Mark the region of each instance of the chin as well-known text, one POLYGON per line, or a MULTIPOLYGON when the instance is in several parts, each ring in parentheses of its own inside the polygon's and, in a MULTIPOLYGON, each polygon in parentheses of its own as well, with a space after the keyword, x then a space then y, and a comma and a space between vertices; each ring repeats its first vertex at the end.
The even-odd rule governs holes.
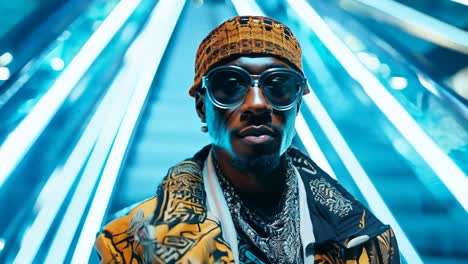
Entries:
POLYGON ((269 142, 261 144, 256 144, 250 143, 241 139, 237 142, 232 142, 233 156, 242 159, 248 160, 249 159, 255 159, 259 157, 267 156, 280 156, 281 146, 279 140, 273 140, 269 142))
POLYGON ((248 144, 237 147, 239 148, 234 147, 233 160, 233 166, 237 167, 240 171, 246 171, 263 174, 271 171, 279 166, 280 162, 280 145, 275 142, 271 142, 270 144, 248 144))
POLYGON ((260 175, 268 173, 272 171, 277 168, 280 164, 280 157, 279 153, 275 153, 271 154, 267 154, 259 155, 251 157, 238 157, 233 160, 233 165, 237 168, 242 171, 246 171, 258 174, 260 175))

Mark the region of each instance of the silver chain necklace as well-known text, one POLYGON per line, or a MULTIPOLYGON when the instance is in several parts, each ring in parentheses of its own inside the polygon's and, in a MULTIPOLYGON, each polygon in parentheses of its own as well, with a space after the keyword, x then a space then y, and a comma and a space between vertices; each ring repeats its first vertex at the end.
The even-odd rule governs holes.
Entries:
POLYGON ((297 179, 293 170, 293 165, 288 157, 286 176, 286 189, 283 193, 280 202, 280 211, 270 221, 245 205, 237 192, 225 177, 218 165, 217 161, 213 157, 213 162, 227 203, 235 224, 251 241, 256 247, 264 253, 271 263, 300 263, 302 259, 299 220, 299 209, 298 188, 297 179), (266 236, 260 236, 258 231, 266 236), (253 226, 258 228, 254 230, 253 226))

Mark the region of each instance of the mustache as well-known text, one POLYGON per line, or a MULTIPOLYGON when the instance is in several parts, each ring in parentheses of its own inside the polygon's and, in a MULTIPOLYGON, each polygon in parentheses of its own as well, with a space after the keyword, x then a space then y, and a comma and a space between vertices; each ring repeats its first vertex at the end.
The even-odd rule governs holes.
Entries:
POLYGON ((240 119, 240 121, 248 123, 250 125, 264 125, 270 123, 272 119, 272 111, 270 110, 265 110, 263 111, 257 111, 259 112, 253 111, 247 111, 241 114, 240 119))

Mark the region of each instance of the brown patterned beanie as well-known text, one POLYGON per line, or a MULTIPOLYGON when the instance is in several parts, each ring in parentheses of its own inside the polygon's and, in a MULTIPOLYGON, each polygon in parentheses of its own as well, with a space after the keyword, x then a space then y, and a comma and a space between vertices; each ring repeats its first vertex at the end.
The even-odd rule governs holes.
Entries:
POLYGON ((200 86, 202 77, 213 66, 230 58, 234 59, 243 55, 267 55, 276 57, 288 63, 299 70, 302 70, 301 48, 297 40, 289 28, 285 25, 271 18, 259 16, 237 16, 226 21, 214 29, 201 43, 196 54, 194 83, 189 91, 190 96, 194 96, 196 88, 200 86))

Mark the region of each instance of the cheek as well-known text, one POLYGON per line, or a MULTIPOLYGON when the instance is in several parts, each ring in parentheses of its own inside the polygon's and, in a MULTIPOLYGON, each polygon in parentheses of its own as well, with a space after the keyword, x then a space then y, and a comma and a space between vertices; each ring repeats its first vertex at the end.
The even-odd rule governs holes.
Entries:
POLYGON ((282 154, 289 148, 296 133, 295 128, 295 122, 297 110, 294 108, 287 111, 282 118, 283 118, 283 133, 281 145, 280 154, 282 154))
POLYGON ((208 129, 209 134, 212 142, 212 144, 223 147, 224 148, 228 148, 229 144, 229 134, 227 130, 226 119, 223 112, 219 110, 209 103, 205 103, 206 115, 206 121, 208 129))

